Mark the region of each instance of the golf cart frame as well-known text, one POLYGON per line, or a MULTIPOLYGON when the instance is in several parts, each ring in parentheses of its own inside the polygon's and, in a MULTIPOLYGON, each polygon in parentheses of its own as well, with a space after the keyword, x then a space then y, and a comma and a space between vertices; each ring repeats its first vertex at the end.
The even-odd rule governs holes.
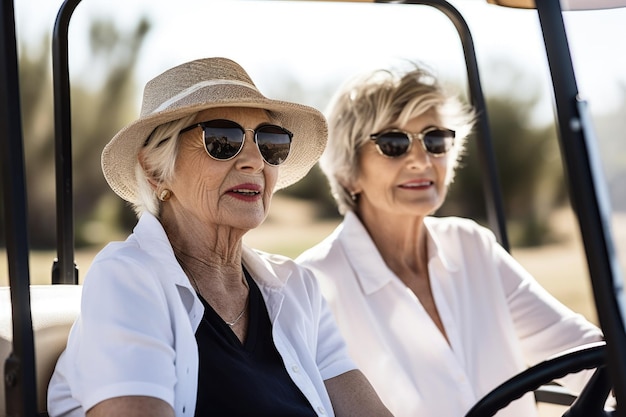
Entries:
MULTIPOLYGON (((527 392, 533 391, 553 379, 581 369, 599 368, 570 411, 573 417, 576 405, 581 415, 590 416, 589 410, 602 407, 608 391, 612 388, 618 404, 626 404, 626 337, 623 284, 611 234, 609 201, 586 103, 579 97, 559 0, 540 0, 536 5, 553 84, 560 147, 569 186, 569 196, 582 236, 598 317, 606 342, 566 354, 554 360, 542 363, 508 381, 478 403, 466 416, 494 415, 496 411, 527 392)), ((21 122, 17 50, 13 0, 0 0, 0 106, 0 161, 8 261, 12 320, 12 351, 4 365, 6 415, 11 417, 46 415, 37 409, 37 383, 28 257, 26 193, 23 142, 21 122)), ((57 224, 57 258, 52 269, 51 285, 78 285, 78 272, 74 260, 74 225, 72 179, 70 89, 68 54, 68 32, 71 16, 81 0, 66 0, 59 10, 54 28, 52 45, 53 63, 57 224)), ((504 248, 509 249, 496 163, 473 43, 469 28, 458 10, 444 0, 412 1, 382 0, 376 2, 398 4, 431 6, 445 14, 454 25, 460 37, 466 62, 470 103, 477 109, 478 116, 476 137, 482 169, 483 187, 489 225, 504 248)), ((538 400, 567 404, 570 400, 537 391, 538 400)), ((613 412, 597 411, 595 415, 626 416, 619 407, 613 412)))

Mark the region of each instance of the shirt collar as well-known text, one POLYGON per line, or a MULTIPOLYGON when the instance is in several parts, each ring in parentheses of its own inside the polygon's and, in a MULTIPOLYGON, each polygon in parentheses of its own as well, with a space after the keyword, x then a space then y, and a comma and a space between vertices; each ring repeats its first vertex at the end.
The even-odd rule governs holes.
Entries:
MULTIPOLYGON (((365 227, 357 216, 352 212, 348 212, 344 217, 339 234, 339 240, 355 273, 364 294, 372 294, 389 283, 393 279, 397 279, 394 273, 389 269, 365 227)), ((434 226, 436 219, 427 216, 424 221, 427 232, 429 260, 429 266, 432 261, 438 259, 446 270, 451 272, 457 269, 453 261, 447 256, 439 240, 434 232, 434 226)))
POLYGON ((289 259, 283 256, 270 254, 250 248, 244 245, 243 247, 242 262, 248 270, 255 281, 260 285, 266 286, 275 289, 283 288, 293 271, 293 262, 289 259))
POLYGON ((365 294, 370 294, 375 292, 387 284, 394 278, 394 274, 387 266, 366 229, 359 219, 354 213, 350 211, 344 217, 339 235, 339 240, 355 273, 357 279, 362 289, 365 294))
POLYGON ((170 275, 177 285, 185 286, 193 290, 189 281, 177 260, 170 242, 160 221, 153 215, 145 211, 141 216, 133 231, 134 237, 142 249, 153 257, 170 275))
POLYGON ((176 258, 172 247, 163 227, 158 219, 153 215, 147 212, 144 212, 133 230, 132 238, 134 238, 141 249, 150 255, 159 266, 160 270, 177 286, 180 297, 189 315, 195 330, 196 329, 203 314, 204 309, 196 294, 188 278, 182 269, 176 258))
POLYGON ((456 271, 459 269, 453 258, 450 257, 444 246, 441 242, 439 235, 443 233, 454 233, 453 231, 437 229, 437 225, 443 224, 438 217, 428 216, 424 218, 424 225, 426 226, 429 249, 429 263, 435 259, 438 259, 442 264, 445 269, 451 272, 456 271))

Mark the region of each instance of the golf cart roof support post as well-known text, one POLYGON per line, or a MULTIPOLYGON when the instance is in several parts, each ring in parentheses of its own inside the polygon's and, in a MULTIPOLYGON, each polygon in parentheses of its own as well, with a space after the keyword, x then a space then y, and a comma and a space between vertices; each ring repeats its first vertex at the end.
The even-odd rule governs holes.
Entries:
POLYGON ((0 156, 7 253, 13 324, 12 353, 3 365, 4 370, 3 377, 5 382, 6 412, 9 417, 26 416, 30 417, 36 415, 36 388, 34 340, 30 307, 27 211, 24 160, 20 108, 18 63, 13 0, 0 0, 0 86, 0 156))
POLYGON ((599 321, 607 342, 609 370, 616 399, 621 408, 617 410, 618 416, 626 417, 626 356, 623 351, 626 346, 626 333, 624 325, 624 303, 623 284, 615 256, 614 248, 609 226, 609 203, 601 168, 597 164, 595 149, 597 144, 592 142, 590 122, 579 97, 559 0, 543 0, 536 3, 552 79, 558 122, 559 139, 564 160, 569 187, 571 203, 578 220, 586 255, 599 321))
POLYGON ((52 269, 52 284, 78 284, 78 270, 74 261, 74 220, 73 197, 72 166, 71 108, 68 53, 68 38, 69 24, 72 14, 81 0, 66 0, 60 8, 54 25, 52 45, 55 130, 56 203, 57 207, 57 250, 58 254, 52 269))
POLYGON ((508 251, 510 250, 505 220, 501 190, 494 152, 486 107, 481 85, 473 40, 468 25, 458 10, 453 6, 444 0, 378 0, 379 3, 408 4, 426 5, 435 8, 444 14, 453 24, 459 35, 465 58, 468 80, 469 98, 477 113, 476 132, 477 147, 482 171, 482 182, 488 221, 491 228, 500 244, 508 251))

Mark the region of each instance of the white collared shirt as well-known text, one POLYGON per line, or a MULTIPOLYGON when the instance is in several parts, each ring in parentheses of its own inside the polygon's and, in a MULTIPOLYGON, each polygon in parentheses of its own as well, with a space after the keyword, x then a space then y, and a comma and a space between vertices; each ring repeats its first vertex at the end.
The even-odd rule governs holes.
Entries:
MULTIPOLYGON (((198 357, 195 333, 204 312, 203 306, 175 258, 171 246, 159 221, 151 214, 143 214, 132 234, 125 242, 111 243, 96 256, 84 281, 80 315, 71 330, 66 350, 59 359, 48 390, 48 411, 50 416, 85 416, 85 411, 105 399, 135 395, 160 398, 172 406, 177 417, 194 416, 198 376, 198 357)), ((290 376, 320 416, 334 415, 323 381, 355 368, 318 285, 309 272, 285 257, 260 253, 244 247, 243 262, 261 290, 273 327, 274 342, 290 376)))
MULTIPOLYGON (((415 295, 386 265, 366 230, 355 214, 350 212, 334 232, 322 242, 301 255, 296 261, 311 269, 319 280, 348 345, 352 357, 368 378, 385 404, 396 417, 434 416, 461 417, 480 399, 498 385, 527 367, 571 347, 602 340, 600 331, 581 316, 572 312, 550 295, 499 245, 490 231, 467 219, 426 217, 425 222, 428 234, 428 267, 433 296, 449 342, 438 329, 415 295)), ((496 415, 500 417, 529 417, 537 414, 533 396, 528 394, 496 415)), ((574 390, 581 389, 585 375, 576 375, 565 381, 574 390)))

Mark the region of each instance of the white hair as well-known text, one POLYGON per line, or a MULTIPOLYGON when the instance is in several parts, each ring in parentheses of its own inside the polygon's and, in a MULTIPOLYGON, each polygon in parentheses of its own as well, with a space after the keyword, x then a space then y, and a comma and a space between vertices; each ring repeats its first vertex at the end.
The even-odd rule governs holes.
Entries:
POLYGON ((160 210, 160 202, 157 195, 162 191, 160 184, 170 181, 174 175, 175 166, 179 145, 178 137, 181 130, 190 125, 197 115, 196 113, 189 116, 166 123, 157 127, 149 137, 141 150, 135 166, 135 173, 138 186, 137 193, 138 201, 132 204, 133 208, 138 217, 145 211, 159 218, 160 210))

